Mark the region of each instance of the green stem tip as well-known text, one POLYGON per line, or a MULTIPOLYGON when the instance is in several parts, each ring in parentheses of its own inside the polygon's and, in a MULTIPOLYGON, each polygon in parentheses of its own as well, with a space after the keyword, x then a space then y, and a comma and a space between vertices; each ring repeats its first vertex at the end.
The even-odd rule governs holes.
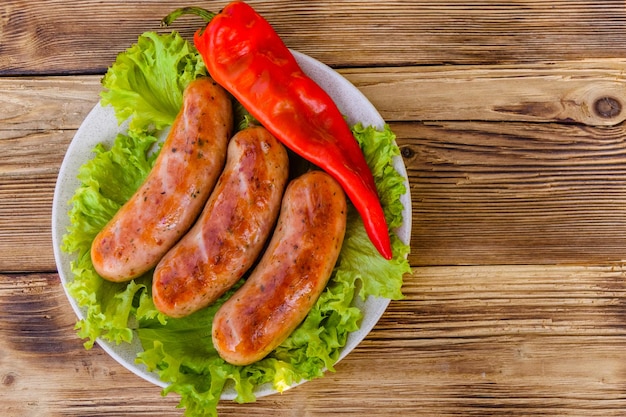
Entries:
POLYGON ((175 10, 162 19, 162 26, 169 26, 177 19, 181 16, 187 14, 191 14, 196 15, 202 18, 207 22, 210 22, 216 14, 212 12, 202 8, 198 7, 185 7, 175 10))

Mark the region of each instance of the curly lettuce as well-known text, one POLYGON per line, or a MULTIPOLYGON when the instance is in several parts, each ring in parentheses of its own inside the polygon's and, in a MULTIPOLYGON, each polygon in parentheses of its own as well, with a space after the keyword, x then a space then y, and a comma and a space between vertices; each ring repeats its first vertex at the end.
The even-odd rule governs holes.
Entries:
MULTIPOLYGON (((248 366, 234 366, 225 362, 218 356, 211 339, 212 318, 219 307, 232 294, 234 288, 213 305, 182 319, 167 318, 156 310, 152 302, 150 273, 127 283, 110 283, 96 275, 89 253, 93 238, 137 188, 148 174, 158 152, 154 129, 166 128, 174 118, 180 106, 184 84, 204 73, 197 52, 176 34, 158 35, 148 33, 141 36, 138 44, 121 54, 107 73, 103 83, 108 90, 102 95, 102 104, 113 106, 119 120, 130 118, 130 129, 126 135, 118 135, 111 147, 96 146, 94 158, 81 167, 79 177, 81 184, 71 201, 71 226, 64 237, 64 250, 77 256, 71 267, 75 278, 68 285, 69 292, 88 313, 77 323, 78 335, 86 340, 85 347, 90 348, 98 337, 118 343, 130 342, 136 333, 143 347, 136 360, 157 373, 167 385, 162 395, 174 392, 181 396, 180 404, 188 417, 217 416, 217 405, 225 388, 234 387, 237 402, 255 401, 255 388, 267 384, 280 392, 301 381, 320 377, 336 363, 350 333, 358 330, 363 313, 353 305, 357 297, 364 299, 370 296, 400 299, 403 275, 411 271, 406 259, 409 249, 391 231, 393 259, 388 261, 381 257, 369 240, 357 211, 350 208, 345 240, 335 269, 327 287, 302 324, 269 357, 248 366)), ((393 229, 402 223, 402 205, 399 196, 405 193, 404 178, 393 168, 393 159, 400 153, 389 125, 382 130, 356 125, 353 131, 373 172, 389 226, 393 229)))
POLYGON ((101 93, 101 104, 113 106, 117 118, 120 123, 130 118, 130 130, 158 130, 171 125, 182 104, 184 90, 188 83, 200 75, 206 75, 206 69, 203 61, 193 46, 176 32, 164 35, 160 35, 154 32, 146 32, 138 38, 138 42, 117 57, 116 61, 108 70, 102 80, 104 89, 101 93))
POLYGON ((130 131, 127 135, 118 135, 110 149, 99 143, 94 150, 95 156, 80 167, 78 177, 81 183, 71 200, 71 208, 69 212, 70 226, 64 236, 62 249, 68 253, 76 253, 76 260, 72 262, 71 267, 74 278, 68 285, 68 291, 81 307, 86 307, 86 318, 76 323, 80 338, 86 338, 85 347, 90 348, 98 337, 118 343, 132 341, 132 332, 128 324, 130 318, 138 312, 148 317, 157 317, 158 313, 147 293, 150 281, 148 276, 138 279, 123 287, 117 284, 104 280, 96 273, 90 258, 90 246, 95 236, 139 186, 150 171, 156 155, 151 150, 157 139, 147 133, 139 134, 130 131))

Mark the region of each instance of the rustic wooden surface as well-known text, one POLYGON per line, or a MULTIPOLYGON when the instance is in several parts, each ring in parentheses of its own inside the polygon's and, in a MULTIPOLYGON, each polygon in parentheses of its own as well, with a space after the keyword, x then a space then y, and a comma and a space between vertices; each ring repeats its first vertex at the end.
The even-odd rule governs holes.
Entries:
MULTIPOLYGON (((279 1, 250 2, 272 23, 288 45, 333 66, 365 93, 397 134, 409 175, 413 203, 412 274, 405 279, 405 300, 394 302, 365 341, 326 377, 250 404, 221 403, 219 415, 282 416, 386 416, 396 413, 414 416, 626 416, 626 161, 626 7, 622 1, 392 1, 279 1)), ((50 234, 51 202, 57 174, 66 149, 82 120, 98 99, 100 78, 107 66, 145 30, 157 30, 160 18, 177 7, 191 5, 184 1, 4 0, 0 6, 0 415, 12 417, 122 416, 179 416, 177 396, 160 397, 160 389, 136 377, 97 348, 85 352, 73 329, 75 318, 56 274, 50 234)), ((198 20, 183 18, 174 27, 188 37, 198 25, 198 20)), ((200 2, 204 6, 219 10, 225 2, 200 2)))

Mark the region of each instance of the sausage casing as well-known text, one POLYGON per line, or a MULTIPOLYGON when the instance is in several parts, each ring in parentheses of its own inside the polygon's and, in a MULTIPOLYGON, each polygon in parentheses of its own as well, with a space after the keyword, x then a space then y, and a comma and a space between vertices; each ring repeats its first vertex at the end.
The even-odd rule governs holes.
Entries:
POLYGON ((250 127, 237 133, 229 142, 226 166, 199 219, 191 229, 164 257, 156 267, 153 278, 153 299, 156 307, 165 314, 174 317, 183 317, 212 303, 237 282, 257 259, 276 222, 289 171, 287 150, 264 127, 250 127))
POLYGON ((96 272, 105 279, 117 282, 127 281, 149 271, 192 225, 204 206, 224 165, 227 145, 233 129, 233 116, 231 100, 225 90, 208 77, 202 77, 191 82, 185 89, 182 108, 172 125, 153 167, 144 182, 131 198, 123 205, 109 222, 96 236, 91 246, 91 256, 96 272))
POLYGON ((307 315, 326 285, 339 255, 346 228, 346 200, 343 190, 333 178, 321 171, 310 171, 290 182, 285 192, 276 229, 267 248, 258 264, 245 282, 217 311, 213 321, 212 336, 214 345, 221 357, 228 362, 237 365, 250 364, 263 358, 285 340, 307 315))

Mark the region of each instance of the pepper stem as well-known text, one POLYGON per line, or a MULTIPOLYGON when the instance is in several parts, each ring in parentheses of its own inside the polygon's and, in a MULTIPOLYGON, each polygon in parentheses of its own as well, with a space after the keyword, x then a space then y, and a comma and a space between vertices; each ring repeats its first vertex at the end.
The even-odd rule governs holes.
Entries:
POLYGON ((191 14, 196 15, 202 18, 207 22, 210 22, 216 14, 212 12, 202 8, 198 7, 185 7, 175 10, 162 19, 161 24, 164 26, 169 26, 177 19, 181 16, 187 14, 191 14))

